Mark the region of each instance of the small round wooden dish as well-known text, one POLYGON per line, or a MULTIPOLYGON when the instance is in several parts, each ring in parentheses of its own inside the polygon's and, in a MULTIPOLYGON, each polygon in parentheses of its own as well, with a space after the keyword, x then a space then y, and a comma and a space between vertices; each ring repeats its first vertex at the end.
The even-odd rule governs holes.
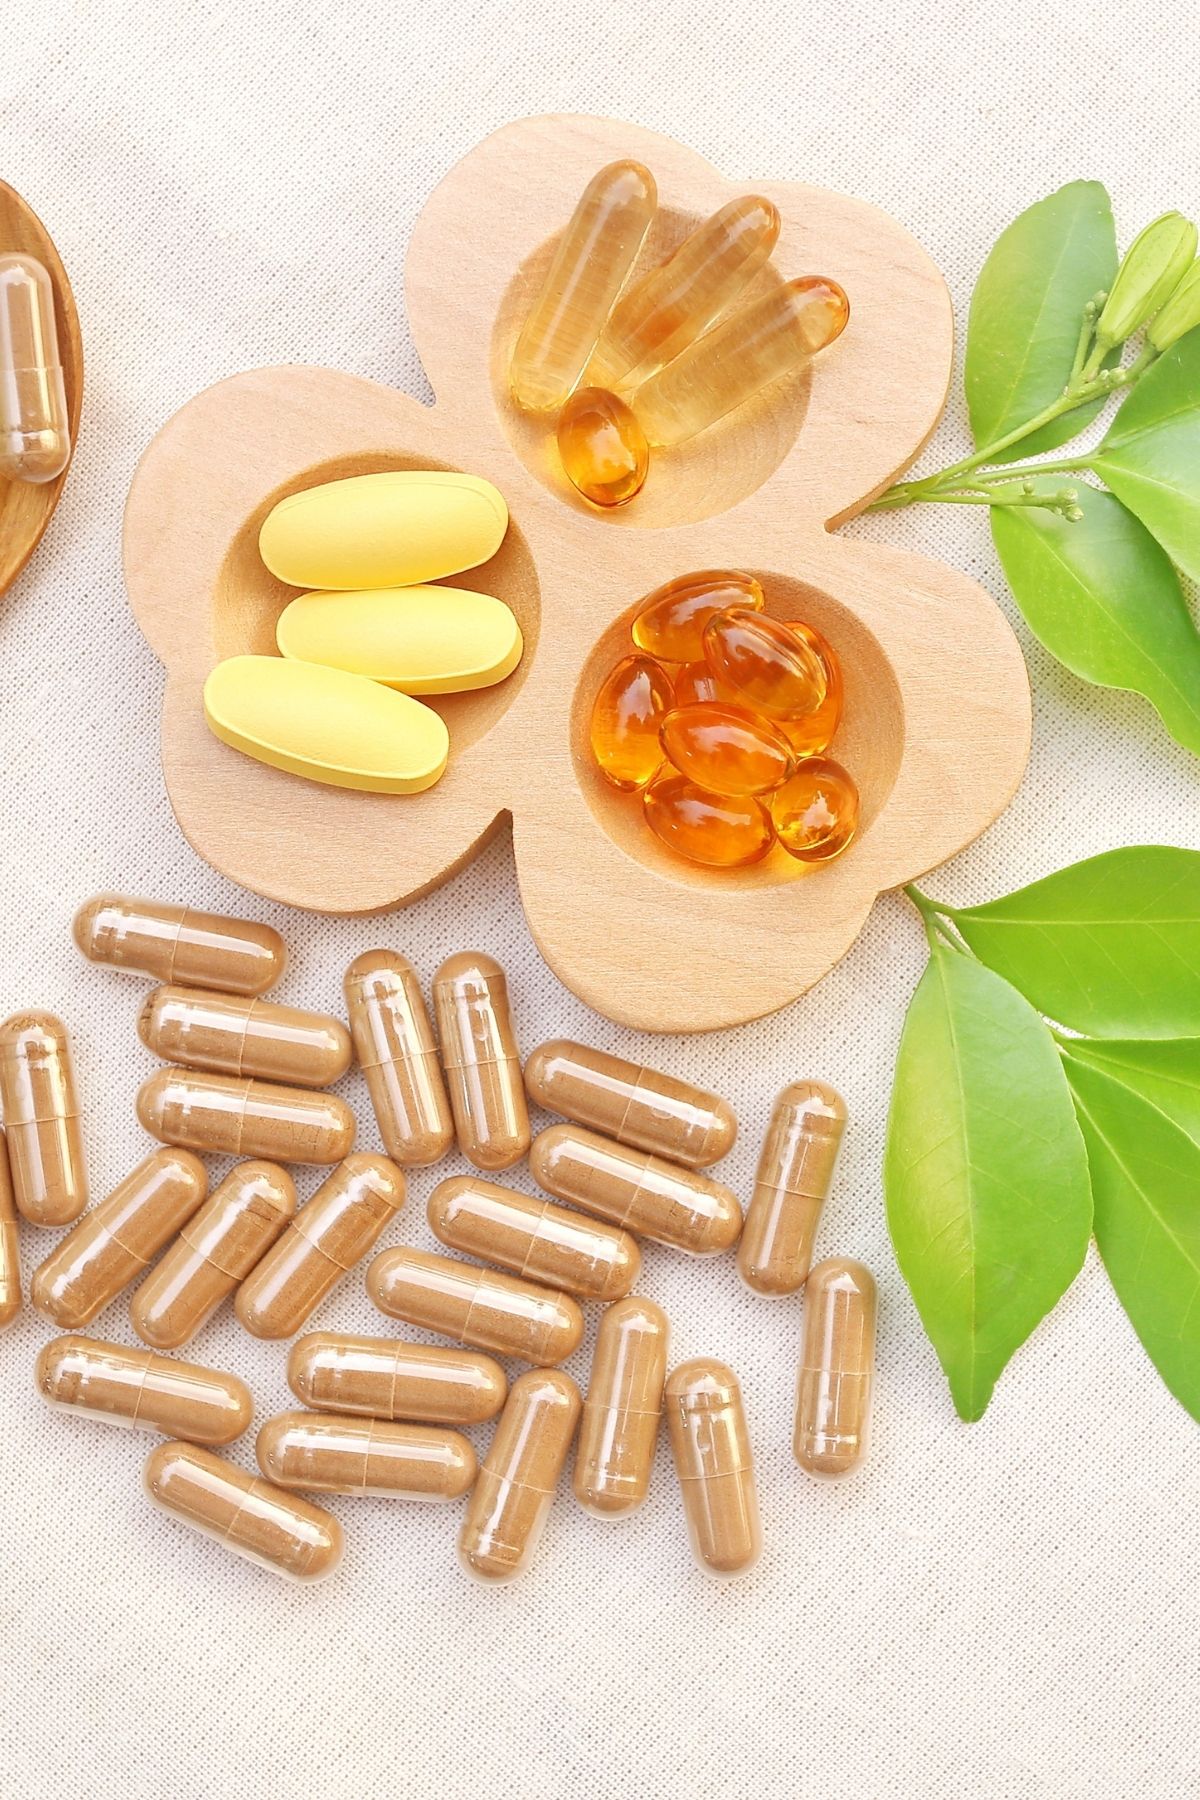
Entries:
MULTIPOLYGON (((76 443, 82 399, 83 375, 82 342, 77 312, 69 280, 52 240, 35 213, 13 188, 0 181, 0 253, 15 251, 34 256, 45 266, 54 287, 58 336, 69 412, 72 446, 76 443)), ((11 481, 0 475, 0 595, 10 586, 30 558, 47 527, 69 473, 69 465, 55 480, 42 484, 11 481)))
POLYGON ((890 217, 857 200, 793 184, 729 181, 677 142, 617 121, 556 115, 520 121, 487 138, 442 180, 416 223, 405 277, 412 329, 438 400, 429 408, 377 384, 325 369, 282 367, 236 376, 199 395, 166 424, 145 455, 130 492, 125 525, 125 576, 136 617, 168 671, 162 742, 167 789, 185 835, 215 867, 256 892, 296 906, 352 914, 402 905, 448 877, 509 817, 529 928, 554 971, 596 1010, 639 1028, 689 1031, 729 1026, 777 1009, 813 985, 852 944, 878 893, 915 878, 977 837, 1011 798, 1027 762, 1031 703, 1021 651, 997 607, 973 580, 917 555, 830 535, 914 458, 943 409, 952 359, 952 311, 942 278, 916 242, 890 217), (498 688, 437 702, 452 730, 451 765, 435 789, 399 799, 320 787, 246 759, 208 733, 200 704, 204 678, 219 658, 273 650, 275 621, 291 595, 260 563, 256 535, 267 512, 283 494, 354 473, 429 466, 459 469, 490 478, 507 497, 513 524, 497 558, 457 581, 497 594, 518 613, 527 648, 521 667, 498 688), (784 224, 771 279, 825 272, 848 289, 853 318, 841 341, 787 392, 773 391, 654 467, 643 495, 616 515, 596 513, 564 481, 554 453, 552 423, 522 417, 507 398, 506 365, 530 295, 588 178, 620 155, 644 160, 657 178, 661 210, 645 254, 657 258, 733 194, 760 190, 778 204, 784 224), (846 721, 834 751, 856 777, 864 802, 859 839, 837 863, 809 871, 779 850, 751 870, 710 872, 673 859, 591 765, 586 726, 596 687, 625 642, 630 613, 651 588, 686 571, 719 565, 758 573, 777 616, 807 618, 833 642, 846 674, 846 721))

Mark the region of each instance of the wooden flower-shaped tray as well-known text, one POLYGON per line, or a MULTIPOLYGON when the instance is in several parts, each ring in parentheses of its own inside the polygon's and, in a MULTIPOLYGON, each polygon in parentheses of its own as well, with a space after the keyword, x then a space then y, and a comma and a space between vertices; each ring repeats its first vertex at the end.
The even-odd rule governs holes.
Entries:
POLYGON ((136 616, 168 673, 162 740, 167 787, 184 834, 215 867, 255 892, 300 907, 352 914, 399 906, 448 878, 511 816, 517 872, 530 928, 551 967, 602 1014, 640 1028, 690 1031, 728 1026, 775 1010, 806 990, 850 948, 877 894, 916 877, 979 835, 1010 799, 1027 761, 1031 704, 1018 644, 990 597, 967 577, 917 556, 829 535, 909 463, 941 415, 952 361, 952 310, 939 272, 899 224, 867 204, 806 186, 726 179, 677 142, 617 121, 554 115, 506 126, 469 153, 436 188, 415 227, 405 278, 412 330, 437 400, 432 408, 371 382, 326 369, 281 366, 236 376, 202 393, 166 424, 145 455, 130 491, 125 528, 125 575, 136 616), (454 582, 497 594, 518 614, 527 647, 519 669, 495 689, 437 700, 451 730, 451 764, 438 786, 418 796, 373 796, 315 785, 251 761, 214 739, 204 723, 200 690, 215 661, 240 653, 272 653, 276 617, 293 594, 268 573, 256 552, 260 522, 284 494, 332 479, 386 468, 460 468, 491 479, 506 497, 513 522, 497 558, 454 582), (825 272, 845 285, 853 310, 847 333, 791 390, 771 392, 654 467, 644 493, 624 511, 600 515, 575 495, 558 471, 551 424, 519 415, 506 394, 509 352, 535 286, 587 180, 605 162, 628 155, 646 162, 657 178, 661 210, 644 255, 660 258, 699 220, 738 193, 761 190, 779 206, 784 225, 772 265, 781 276, 825 272), (630 616, 649 589, 684 572, 718 565, 758 573, 775 614, 808 617, 838 649, 846 675, 846 719, 835 748, 862 790, 862 827, 855 845, 834 865, 807 871, 779 850, 747 871, 707 871, 674 859, 591 766, 586 727, 596 686, 625 647, 630 616))

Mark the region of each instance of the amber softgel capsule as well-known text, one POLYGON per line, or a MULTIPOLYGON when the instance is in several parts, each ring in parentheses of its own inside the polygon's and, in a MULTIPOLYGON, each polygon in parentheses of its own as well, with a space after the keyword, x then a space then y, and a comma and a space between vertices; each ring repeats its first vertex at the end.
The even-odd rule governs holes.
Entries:
POLYGON ((553 1204, 474 1177, 454 1177, 440 1183, 428 1198, 427 1217, 435 1236, 448 1247, 580 1298, 609 1302, 629 1293, 640 1270, 640 1250, 630 1234, 553 1204))
POLYGON ((663 1405, 669 1330, 666 1314, 653 1301, 633 1295, 608 1308, 603 1314, 582 1413, 573 1484, 576 1497, 585 1509, 601 1517, 625 1516, 641 1505, 647 1494, 663 1405))
POLYGON ((471 1496, 459 1541, 460 1558, 469 1572, 482 1582, 499 1583, 513 1579, 529 1566, 543 1532, 579 1418, 581 1402, 576 1384, 559 1369, 541 1369, 528 1372, 515 1381, 471 1496))
POLYGON ((473 1446, 458 1432, 429 1425, 291 1411, 268 1420, 257 1435, 256 1456, 264 1477, 284 1489, 441 1502, 457 1500, 472 1487, 478 1466, 473 1446))
POLYGON ((228 1550, 272 1572, 296 1581, 312 1582, 330 1575, 341 1561, 344 1541, 340 1523, 322 1508, 246 1472, 204 1448, 173 1440, 156 1448, 145 1463, 144 1486, 151 1503, 202 1535, 212 1538, 228 1550))
POLYGON ((483 1171, 500 1171, 523 1158, 531 1142, 528 1113, 505 976, 497 961, 482 952, 469 951, 450 956, 441 966, 433 981, 433 997, 442 1057, 459 1147, 468 1160, 483 1171))
POLYGON ((694 1555, 704 1573, 720 1578, 743 1574, 757 1561, 761 1548, 761 1533, 751 1449, 739 1384, 730 1368, 715 1359, 701 1358, 679 1365, 668 1377, 664 1393, 668 1432, 694 1555))
POLYGON ((793 1449, 796 1461, 808 1474, 831 1479, 848 1475, 858 1466, 866 1450, 874 1374, 877 1298, 875 1281, 863 1263, 835 1257, 812 1268, 805 1287, 803 1342, 797 1388, 793 1449))
POLYGON ((293 1394, 309 1409, 395 1420, 462 1426, 477 1424, 494 1417, 502 1408, 508 1392, 507 1378, 499 1362, 480 1352, 377 1338, 318 1332, 297 1339, 288 1358, 287 1379, 293 1394))
POLYGON ((674 701, 670 677, 651 657, 640 655, 625 657, 610 670, 597 691, 590 719, 590 746, 599 771, 610 784, 625 793, 644 789, 663 764, 660 729, 674 701))
POLYGON ((89 960, 148 976, 161 983, 213 989, 251 996, 261 995, 281 977, 286 964, 286 950, 280 935, 269 926, 172 904, 105 893, 86 901, 74 917, 73 934, 78 948, 89 960))
POLYGON ((579 1304, 570 1296, 518 1277, 438 1255, 405 1248, 388 1251, 375 1258, 367 1272, 367 1291, 375 1305, 387 1315, 472 1346, 544 1366, 555 1365, 574 1353, 583 1337, 584 1320, 579 1304))
POLYGON ((807 1277, 820 1213, 829 1192, 846 1121, 846 1105, 834 1089, 818 1081, 791 1083, 777 1097, 759 1160, 753 1191, 737 1253, 738 1272, 748 1287, 767 1297, 779 1297, 798 1292, 807 1277))
POLYGON ((629 1232, 699 1256, 718 1254, 734 1245, 742 1229, 742 1212, 732 1191, 696 1171, 618 1143, 577 1125, 552 1126, 536 1138, 530 1151, 530 1169, 537 1184, 556 1197, 621 1226, 629 1232))
POLYGON ((857 787, 847 771, 830 758, 814 756, 801 761, 792 776, 769 797, 768 805, 780 844, 792 856, 803 863, 815 865, 831 861, 848 847, 857 832, 860 802, 857 787))
POLYGON ((723 1157, 732 1147, 737 1135, 737 1119, 726 1101, 677 1078, 573 1041, 558 1039, 539 1046, 528 1058, 525 1068, 526 1091, 535 1104, 622 1143, 694 1168, 703 1168, 723 1157))
POLYGON ((565 403, 557 421, 556 440, 564 471, 577 491, 596 506, 611 508, 626 504, 642 489, 649 469, 649 450, 637 417, 621 398, 601 387, 578 388, 565 403))
POLYGON ((329 1086, 347 1073, 353 1053, 347 1028, 333 1017, 258 999, 178 986, 157 987, 146 1000, 138 1021, 139 1035, 147 1048, 166 1061, 199 1070, 314 1088, 329 1086))
POLYGON ((644 793, 644 815, 647 825, 670 851, 687 860, 707 867, 734 868, 753 866, 771 851, 776 837, 768 807, 754 795, 726 796, 704 788, 666 764, 644 793))
POLYGON ((406 957, 387 949, 363 953, 351 964, 344 977, 344 991, 355 1052, 362 1067, 385 1152, 400 1165, 426 1166, 442 1158, 454 1140, 454 1125, 431 1023, 415 970, 406 957))
POLYGON ((162 1142, 210 1154, 261 1158, 282 1163, 333 1164, 345 1157, 353 1144, 357 1124, 348 1104, 335 1095, 251 1080, 169 1067, 145 1081, 137 1096, 137 1113, 143 1127, 162 1142))
POLYGON ((56 1015, 41 1010, 13 1014, 0 1025, 0 1111, 5 1125, 14 1201, 20 1214, 33 1225, 61 1227, 78 1219, 87 1204, 88 1194, 78 1098, 67 1029, 56 1015))
POLYGON ((637 648, 649 657, 673 664, 691 664, 704 658, 704 629, 713 617, 731 608, 762 612, 765 604, 764 590, 756 578, 739 571, 714 569, 694 572, 675 578, 650 592, 642 602, 632 624, 632 637, 637 648))
POLYGON ((35 1366, 35 1388, 53 1406, 74 1410, 92 1419, 210 1446, 225 1446, 241 1436, 252 1422, 253 1402, 249 1389, 240 1377, 146 1351, 74 1335, 68 1335, 53 1340, 40 1351, 35 1366))
POLYGON ((20 1312, 22 1304, 18 1217, 13 1195, 5 1133, 0 1126, 0 1331, 11 1324, 20 1312))

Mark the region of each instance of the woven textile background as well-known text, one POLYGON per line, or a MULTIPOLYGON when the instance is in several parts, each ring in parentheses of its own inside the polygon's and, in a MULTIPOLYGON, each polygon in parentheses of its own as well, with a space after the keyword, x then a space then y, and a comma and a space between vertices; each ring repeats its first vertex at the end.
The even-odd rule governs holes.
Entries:
MULTIPOLYGON (((800 9, 779 0, 656 0, 655 5, 271 0, 42 0, 6 11, 0 55, 0 170, 42 213, 72 274, 87 342, 87 396, 76 468, 41 552, 0 606, 0 1012, 35 1003, 61 1009, 75 1033, 94 1191, 104 1193, 145 1150, 131 1100, 152 1063, 133 1030, 143 985, 83 964, 68 937, 77 901, 110 885, 271 919, 294 956, 282 998, 333 1009, 346 961, 378 940, 410 953, 425 979, 451 949, 486 947, 510 970, 522 1045, 565 1033, 660 1062, 728 1093, 744 1124, 728 1177, 745 1195, 772 1095, 786 1080, 816 1072, 845 1091, 853 1121, 820 1243, 864 1257, 879 1274, 882 1312, 875 1450, 860 1479, 825 1489, 801 1478, 789 1450, 798 1308, 753 1300, 732 1272, 648 1250, 643 1285, 671 1311, 675 1358, 711 1350, 740 1371, 758 1456, 767 1550, 749 1580, 712 1587, 692 1567, 665 1450, 644 1512, 623 1527, 587 1519, 564 1491, 532 1574, 506 1591, 479 1591, 455 1563, 457 1513, 389 1503, 335 1502, 350 1541, 343 1572, 310 1592, 279 1584, 150 1512, 139 1485, 148 1439, 49 1413, 32 1394, 31 1361, 49 1332, 28 1315, 0 1343, 0 1793, 8 1800, 381 1800, 430 1794, 493 1800, 1169 1800, 1200 1792, 1200 1439, 1148 1365, 1094 1255, 1065 1301, 1016 1358, 982 1424, 960 1426, 893 1260, 883 1222, 878 1164, 902 1011, 922 966, 922 932, 903 901, 882 901, 848 959, 809 998, 758 1026, 689 1042, 642 1039, 593 1016, 549 975, 526 932, 504 838, 439 892, 386 921, 335 922, 262 905, 216 876, 187 848, 166 802, 156 753, 162 674, 126 610, 119 558, 121 507, 135 461, 160 423, 201 387, 247 366, 288 361, 330 364, 428 395, 405 323, 401 276, 406 241, 425 196, 457 157, 511 116, 560 109, 615 113, 679 136, 733 176, 794 178, 863 194, 904 220, 946 271, 961 315, 985 251, 1012 213, 1069 177, 1097 176, 1112 188, 1123 239, 1168 204, 1200 213, 1193 9, 1185 0, 1081 0, 1069 10, 907 0, 800 9)), ((1200 847, 1198 768, 1140 702, 1087 689, 1050 662, 1018 623, 1037 702, 1033 759, 1018 800, 980 843, 928 882, 953 901, 980 901, 1101 848, 1151 839, 1200 847)), ((931 510, 856 527, 969 569, 1013 615, 982 517, 970 509, 931 510)), ((221 1320, 198 1349, 252 1381, 260 1417, 287 1404, 282 1353, 221 1320)), ((355 1278, 319 1319, 354 1331, 379 1326, 355 1278)), ((429 1243, 421 1173, 389 1242, 429 1243)), ((966 441, 957 393, 938 446, 957 455, 966 441)), ((344 1083, 369 1146, 376 1140, 359 1077, 344 1083)), ((100 1325, 130 1338, 120 1305, 100 1325)))

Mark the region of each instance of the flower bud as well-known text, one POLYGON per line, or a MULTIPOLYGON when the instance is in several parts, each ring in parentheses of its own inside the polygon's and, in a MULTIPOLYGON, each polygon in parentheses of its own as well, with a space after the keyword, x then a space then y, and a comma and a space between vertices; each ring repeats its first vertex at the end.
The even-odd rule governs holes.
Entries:
POLYGON ((1177 212, 1166 213, 1144 228, 1124 257, 1097 325, 1097 345, 1106 350, 1124 341, 1159 311, 1182 279, 1196 255, 1198 239, 1197 227, 1177 212))
POLYGON ((1165 351, 1181 337, 1200 324, 1200 261, 1194 261, 1152 321, 1148 335, 1150 342, 1157 351, 1165 351))

